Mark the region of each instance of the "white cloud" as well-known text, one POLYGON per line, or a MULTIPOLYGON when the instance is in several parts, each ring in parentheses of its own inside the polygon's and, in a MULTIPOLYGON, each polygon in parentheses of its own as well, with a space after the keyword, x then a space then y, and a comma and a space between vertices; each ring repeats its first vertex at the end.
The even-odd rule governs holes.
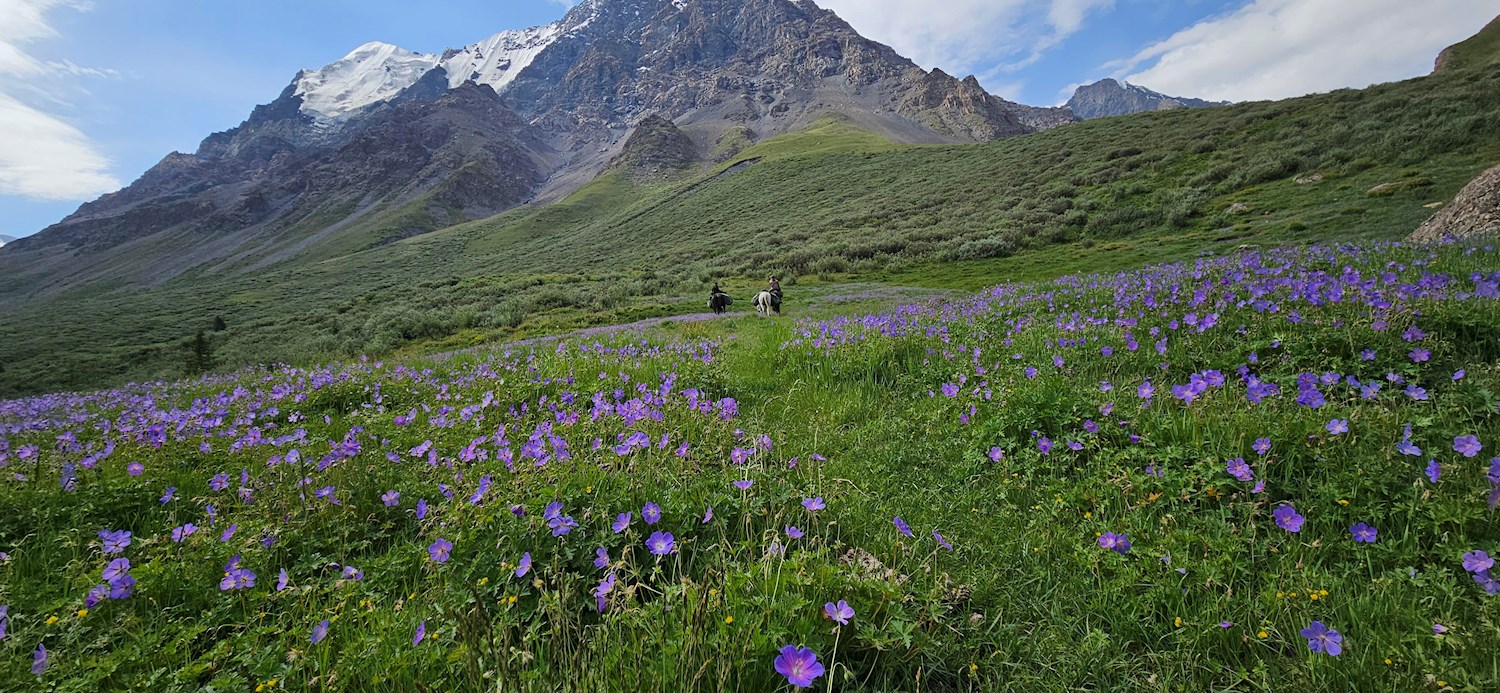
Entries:
POLYGON ((948 0, 940 2, 918 2, 911 0, 816 0, 818 5, 837 13, 864 36, 888 45, 925 68, 940 68, 959 77, 982 70, 990 76, 1014 71, 1032 63, 1044 53, 1078 31, 1089 14, 1114 6, 1114 0, 948 0))
POLYGON ((1218 100, 1244 101, 1286 98, 1347 87, 1360 87, 1427 74, 1440 49, 1469 37, 1500 12, 1500 0, 1253 0, 1236 11, 1200 22, 1125 59, 1103 66, 1115 76, 1170 94, 1218 100))
POLYGON ((46 19, 47 12, 57 8, 88 9, 88 4, 69 0, 0 0, 0 131, 6 134, 0 138, 0 194, 15 195, 37 200, 84 200, 120 188, 120 182, 109 172, 110 162, 84 133, 57 115, 24 101, 21 95, 30 94, 54 108, 64 105, 53 95, 57 92, 55 81, 68 78, 113 76, 114 72, 80 66, 68 61, 43 61, 26 51, 27 45, 58 36, 46 19))

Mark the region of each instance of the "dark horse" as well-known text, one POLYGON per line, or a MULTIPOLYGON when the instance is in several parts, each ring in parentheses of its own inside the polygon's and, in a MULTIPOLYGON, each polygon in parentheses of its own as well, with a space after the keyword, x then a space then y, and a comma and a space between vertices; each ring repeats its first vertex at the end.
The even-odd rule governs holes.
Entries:
POLYGON ((733 302, 733 298, 727 294, 722 292, 713 292, 708 303, 710 309, 716 314, 723 314, 733 302))

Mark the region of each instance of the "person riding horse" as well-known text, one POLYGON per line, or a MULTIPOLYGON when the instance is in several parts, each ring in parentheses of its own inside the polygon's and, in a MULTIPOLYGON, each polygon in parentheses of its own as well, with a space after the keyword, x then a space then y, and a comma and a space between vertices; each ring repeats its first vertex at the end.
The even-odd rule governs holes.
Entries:
POLYGON ((731 296, 721 290, 719 285, 716 281, 712 286, 709 302, 709 306, 715 314, 721 314, 725 312, 728 306, 732 304, 733 300, 731 296))
POLYGON ((771 296, 771 307, 774 312, 778 314, 781 312, 781 306, 783 295, 780 283, 775 276, 770 276, 768 282, 768 290, 771 296))

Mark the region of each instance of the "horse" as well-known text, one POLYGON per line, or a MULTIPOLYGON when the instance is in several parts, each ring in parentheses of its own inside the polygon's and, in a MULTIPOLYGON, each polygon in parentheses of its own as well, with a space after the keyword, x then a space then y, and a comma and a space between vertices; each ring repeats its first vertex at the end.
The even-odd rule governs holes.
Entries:
POLYGON ((727 309, 727 307, 733 303, 733 298, 725 293, 719 292, 711 295, 708 304, 709 308, 716 314, 723 314, 727 309))
POLYGON ((752 299, 752 304, 756 309, 758 314, 764 317, 769 315, 772 310, 773 297, 770 291, 761 291, 752 299))

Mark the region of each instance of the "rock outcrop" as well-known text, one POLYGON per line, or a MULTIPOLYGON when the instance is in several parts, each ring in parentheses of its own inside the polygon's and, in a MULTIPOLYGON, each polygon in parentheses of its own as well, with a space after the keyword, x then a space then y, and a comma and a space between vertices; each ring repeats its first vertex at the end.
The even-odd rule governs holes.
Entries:
POLYGON ((1500 165, 1484 172, 1462 190, 1455 199, 1415 231, 1407 240, 1419 243, 1433 242, 1449 238, 1463 240, 1500 235, 1500 165))

